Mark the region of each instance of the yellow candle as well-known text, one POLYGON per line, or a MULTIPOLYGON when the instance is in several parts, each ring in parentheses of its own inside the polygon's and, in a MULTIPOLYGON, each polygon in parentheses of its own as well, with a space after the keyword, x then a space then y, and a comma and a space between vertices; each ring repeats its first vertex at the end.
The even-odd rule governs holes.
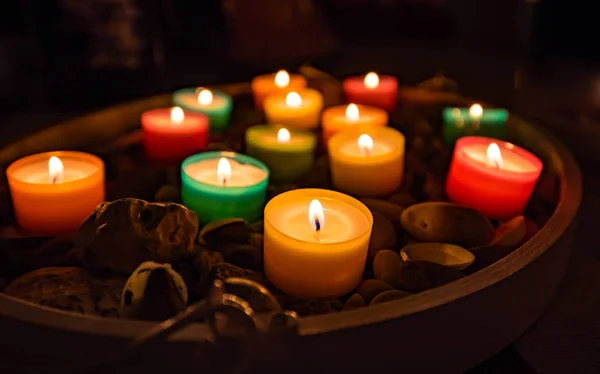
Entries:
POLYGON ((306 89, 298 92, 292 92, 285 94, 277 94, 269 96, 265 99, 264 108, 267 121, 271 124, 284 126, 289 128, 312 129, 317 128, 319 123, 319 116, 323 106, 323 97, 321 93, 312 89, 306 89))
POLYGON ((307 81, 302 75, 296 74, 290 74, 284 70, 280 70, 278 73, 262 75, 252 78, 251 85, 256 107, 262 109, 265 98, 270 95, 275 94, 286 94, 292 91, 297 91, 305 89, 307 85, 307 81))
POLYGON ((322 116, 323 138, 325 144, 336 133, 349 128, 355 128, 359 131, 366 131, 371 128, 387 126, 388 122, 388 116, 387 112, 381 109, 373 107, 353 104, 337 106, 329 108, 324 111, 322 116))
POLYGON ((404 166, 405 138, 403 134, 396 130, 388 127, 379 127, 363 134, 355 131, 342 132, 335 135, 329 140, 328 146, 333 184, 337 189, 362 196, 380 196, 389 194, 396 190, 402 182, 404 166))
POLYGON ((335 191, 316 189, 299 189, 280 194, 269 201, 264 210, 264 269, 269 280, 277 287, 287 293, 298 297, 319 298, 337 297, 352 291, 362 281, 373 222, 372 214, 366 206, 354 198, 335 191))

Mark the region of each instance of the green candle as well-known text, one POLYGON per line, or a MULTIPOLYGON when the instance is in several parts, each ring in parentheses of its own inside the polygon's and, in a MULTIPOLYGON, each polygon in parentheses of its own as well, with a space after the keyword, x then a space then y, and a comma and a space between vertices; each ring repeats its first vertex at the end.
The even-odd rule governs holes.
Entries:
POLYGON ((249 222, 257 221, 262 216, 269 177, 269 169, 261 162, 251 157, 231 152, 207 152, 192 156, 183 161, 181 166, 182 186, 182 200, 185 206, 197 213, 202 226, 211 222, 227 218, 242 218, 249 222))
POLYGON ((312 166, 314 159, 314 151, 316 144, 316 136, 312 133, 308 131, 295 129, 289 130, 284 128, 268 125, 257 125, 248 129, 245 134, 247 154, 260 160, 268 166, 271 174, 271 179, 277 182, 294 182, 300 178, 309 171, 312 166))
POLYGON ((476 135, 502 139, 506 139, 506 122, 508 118, 508 111, 501 109, 483 109, 479 104, 475 104, 469 108, 445 108, 443 112, 444 126, 444 137, 445 141, 448 145, 452 145, 460 138, 466 136, 476 135))
POLYGON ((185 88, 174 92, 172 100, 174 106, 178 106, 188 111, 205 114, 209 119, 211 132, 222 132, 226 130, 229 123, 229 119, 232 111, 232 99, 230 95, 220 91, 201 88, 185 88))

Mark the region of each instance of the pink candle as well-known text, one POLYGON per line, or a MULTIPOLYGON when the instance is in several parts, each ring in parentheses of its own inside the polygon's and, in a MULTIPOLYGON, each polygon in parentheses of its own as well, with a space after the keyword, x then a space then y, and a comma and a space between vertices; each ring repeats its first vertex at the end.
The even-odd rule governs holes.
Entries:
POLYGON ((155 161, 170 162, 178 162, 195 153, 206 149, 208 138, 209 124, 208 117, 202 114, 185 111, 178 107, 166 108, 154 109, 143 113, 141 117, 141 124, 143 132, 143 141, 145 150, 147 157, 155 161))
POLYGON ((490 217, 500 219, 509 218, 522 214, 530 198, 542 170, 543 165, 539 158, 524 149, 509 143, 489 138, 472 136, 460 138, 456 143, 446 183, 446 193, 450 199, 459 204, 471 207, 490 217))
POLYGON ((355 76, 344 79, 343 84, 344 91, 348 102, 377 107, 389 111, 393 110, 396 104, 398 88, 398 81, 395 77, 387 75, 378 76, 376 73, 371 72, 364 76, 355 76))

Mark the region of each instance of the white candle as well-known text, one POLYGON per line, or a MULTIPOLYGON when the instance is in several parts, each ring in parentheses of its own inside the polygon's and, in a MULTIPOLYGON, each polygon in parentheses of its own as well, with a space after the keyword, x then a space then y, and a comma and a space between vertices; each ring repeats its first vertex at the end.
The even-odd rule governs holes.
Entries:
POLYGON ((200 182, 217 186, 232 187, 244 187, 254 185, 264 180, 267 176, 265 171, 255 166, 247 164, 242 164, 232 159, 224 158, 216 158, 212 159, 204 160, 185 166, 185 173, 192 178, 200 182), (227 160, 230 166, 230 173, 225 179, 225 183, 222 183, 224 178, 220 177, 219 168, 219 161, 222 159, 227 160))
MULTIPOLYGON (((15 170, 13 176, 17 179, 25 182, 39 184, 52 184, 52 177, 54 174, 50 168, 50 159, 46 160, 40 160, 26 164, 15 170)), ((94 164, 82 160, 71 158, 62 158, 60 161, 63 167, 62 176, 56 179, 56 183, 62 183, 69 182, 85 178, 93 174, 98 171, 98 167, 94 164)))

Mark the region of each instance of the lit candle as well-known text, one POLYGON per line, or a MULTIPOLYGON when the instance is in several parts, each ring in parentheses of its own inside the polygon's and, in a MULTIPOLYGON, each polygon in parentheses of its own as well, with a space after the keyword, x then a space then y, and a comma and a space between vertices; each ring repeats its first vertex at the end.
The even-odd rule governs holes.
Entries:
POLYGON ((353 104, 336 106, 327 109, 323 112, 322 119, 323 140, 325 144, 336 133, 345 130, 352 129, 358 131, 367 131, 372 128, 387 126, 388 122, 388 114, 383 110, 378 108, 353 104))
POLYGON ((276 94, 268 96, 264 102, 264 108, 266 117, 268 122, 275 125, 281 125, 290 128, 313 129, 318 127, 319 121, 319 116, 323 106, 323 98, 320 92, 312 89, 307 89, 297 92, 290 92, 286 94, 276 94))
POLYGON ((389 111, 393 110, 396 104, 398 88, 398 81, 395 77, 387 75, 378 75, 374 72, 370 72, 364 76, 347 77, 343 82, 343 87, 347 100, 354 103, 377 107, 389 111))
POLYGON ((254 222, 261 217, 266 195, 269 176, 269 170, 263 163, 251 157, 231 152, 207 152, 192 156, 183 161, 181 166, 182 186, 182 201, 187 207, 196 212, 202 225, 225 218, 242 218, 249 222, 254 222))
POLYGON ((363 134, 353 131, 341 132, 333 136, 328 143, 328 147, 333 185, 339 190, 361 196, 381 196, 389 194, 398 189, 403 179, 405 144, 405 136, 397 130, 387 127, 380 127, 363 134))
POLYGON ((251 84, 251 88, 253 93, 255 104, 258 109, 262 109, 265 98, 270 95, 277 94, 286 94, 292 91, 300 91, 306 88, 307 84, 306 80, 302 75, 296 74, 290 75, 286 70, 281 70, 274 74, 270 74, 258 76, 252 79, 251 84))
POLYGON ((269 201, 264 210, 264 270, 269 280, 278 288, 287 293, 298 297, 319 298, 337 297, 352 291, 362 280, 372 228, 373 218, 368 208, 356 199, 338 192, 318 189, 299 189, 280 194, 269 201))
POLYGON ((104 175, 104 164, 101 159, 93 155, 80 152, 61 151, 37 154, 25 157, 11 164, 6 171, 15 214, 17 222, 22 228, 32 232, 47 234, 56 234, 74 232, 105 198, 104 175))
POLYGON ((210 131, 218 133, 226 130, 229 123, 229 119, 232 111, 232 100, 231 96, 223 92, 216 90, 211 90, 204 88, 186 88, 176 91, 173 95, 173 104, 182 108, 187 111, 204 114, 209 118, 210 131))
POLYGON ((316 136, 309 131, 280 128, 275 126, 265 125, 257 125, 248 129, 245 134, 247 154, 264 162, 270 170, 270 179, 277 182, 294 182, 307 173, 313 165, 314 151, 316 144, 316 136))
POLYGON ((505 139, 506 135, 506 122, 508 118, 508 111, 501 109, 483 109, 480 104, 475 104, 468 108, 445 108, 443 112, 444 124, 444 136, 445 142, 449 145, 453 145, 459 137, 472 135, 480 135, 500 139, 505 139))
POLYGON ((141 117, 141 124, 143 132, 143 142, 146 154, 148 158, 156 161, 167 162, 179 162, 188 156, 206 148, 208 140, 208 119, 205 115, 197 113, 187 112, 178 107, 154 109, 144 112, 141 117))
POLYGON ((530 198, 542 170, 543 165, 539 158, 527 151, 510 143, 483 137, 464 137, 457 140, 446 184, 446 193, 450 199, 462 205, 471 207, 490 217, 501 219, 509 218, 522 214, 530 198))

